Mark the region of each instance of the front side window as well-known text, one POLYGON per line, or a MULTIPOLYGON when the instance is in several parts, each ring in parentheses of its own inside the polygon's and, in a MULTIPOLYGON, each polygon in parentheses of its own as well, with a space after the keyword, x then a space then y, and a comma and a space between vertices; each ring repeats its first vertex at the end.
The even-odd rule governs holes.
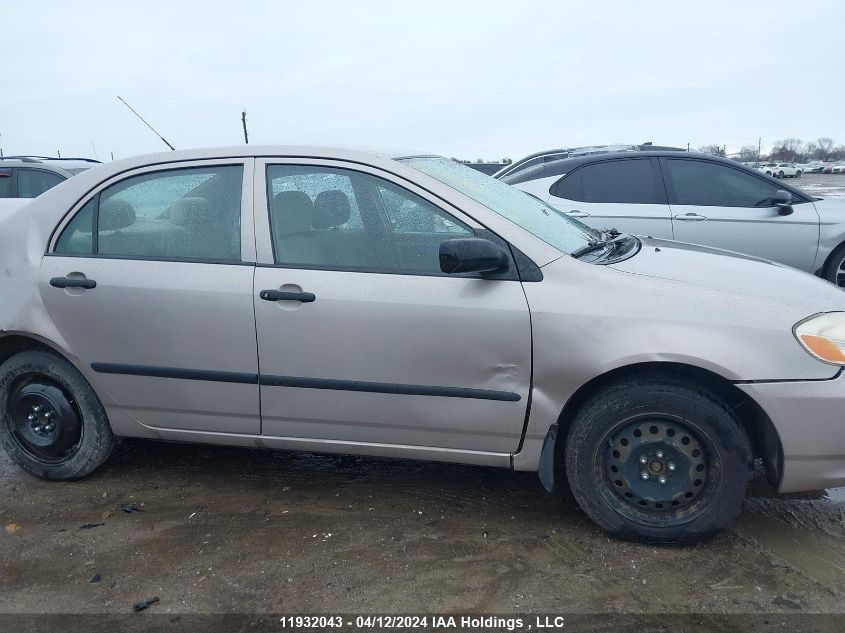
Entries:
POLYGON ((770 207, 779 185, 731 167, 706 161, 675 159, 667 159, 666 163, 669 177, 674 191, 674 204, 682 205, 736 207, 770 207))
POLYGON ((267 170, 269 213, 275 262, 280 265, 338 270, 351 270, 413 274, 441 274, 439 263, 439 245, 446 238, 474 235, 472 229, 417 195, 384 179, 352 170, 311 166, 271 165, 267 170))
POLYGON ((94 238, 88 242, 89 253, 115 257, 147 259, 215 261, 226 262, 240 261, 240 223, 242 176, 242 166, 217 166, 179 169, 148 173, 130 177, 105 189, 81 209, 64 230, 57 243, 56 253, 78 254, 83 246, 88 213, 93 214, 92 223, 87 225, 94 238))
POLYGON ((17 175, 18 196, 22 198, 35 198, 65 180, 63 176, 45 170, 25 169, 19 169, 17 175))
POLYGON ((581 196, 580 201, 598 203, 658 204, 660 202, 651 160, 647 159, 629 160, 631 159, 604 162, 587 165, 581 168, 581 196))

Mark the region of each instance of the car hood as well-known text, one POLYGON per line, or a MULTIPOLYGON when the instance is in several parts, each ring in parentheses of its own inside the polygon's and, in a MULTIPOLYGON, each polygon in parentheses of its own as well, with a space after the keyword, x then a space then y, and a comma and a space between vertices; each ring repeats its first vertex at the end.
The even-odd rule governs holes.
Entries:
POLYGON ((788 308, 801 318, 817 312, 845 310, 845 293, 835 286, 808 273, 761 258, 693 244, 641 237, 642 247, 636 256, 608 266, 616 270, 697 287, 708 292, 716 292, 727 298, 732 295, 746 300, 755 300, 783 311, 788 308))

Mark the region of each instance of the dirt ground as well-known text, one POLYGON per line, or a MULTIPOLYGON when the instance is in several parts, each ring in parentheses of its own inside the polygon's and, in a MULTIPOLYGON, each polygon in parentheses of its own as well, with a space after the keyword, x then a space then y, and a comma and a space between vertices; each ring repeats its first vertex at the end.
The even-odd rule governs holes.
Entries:
POLYGON ((760 483, 736 525, 708 542, 688 547, 651 547, 610 540, 586 518, 571 500, 546 494, 534 474, 446 464, 140 442, 134 442, 128 451, 89 478, 75 483, 47 483, 23 474, 0 452, 0 613, 130 613, 135 602, 159 597, 146 613, 319 612, 636 613, 845 613, 845 494, 842 489, 799 498, 774 497, 760 483))
MULTIPOLYGON (((130 449, 90 478, 74 483, 45 483, 23 474, 0 451, 0 631, 21 629, 11 614, 130 614, 135 603, 158 598, 139 618, 202 613, 494 613, 669 614, 667 626, 688 614, 766 614, 764 621, 790 629, 842 631, 845 617, 845 488, 792 498, 776 496, 759 481, 737 524, 714 539, 694 546, 659 548, 610 540, 587 519, 570 498, 547 495, 534 474, 455 465, 140 442, 132 442, 130 449), (840 614, 840 618, 806 623, 805 614, 840 614)), ((845 177, 812 175, 788 181, 817 196, 845 195, 845 177)), ((79 619, 56 622, 66 631, 98 629, 79 619)), ((729 619, 720 630, 740 630, 729 619)))

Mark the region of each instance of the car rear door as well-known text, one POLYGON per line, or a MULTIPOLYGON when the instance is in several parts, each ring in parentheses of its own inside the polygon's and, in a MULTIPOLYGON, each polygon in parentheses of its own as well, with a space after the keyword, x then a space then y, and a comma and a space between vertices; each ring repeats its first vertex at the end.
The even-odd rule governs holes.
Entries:
POLYGON ((256 271, 254 296, 260 363, 262 434, 269 436, 317 440, 331 450, 339 445, 354 453, 373 445, 472 451, 480 457, 517 451, 525 419, 531 371, 531 338, 528 305, 518 279, 483 279, 478 275, 447 276, 439 270, 439 245, 445 238, 474 236, 482 226, 406 180, 359 164, 302 159, 287 161, 256 161, 256 232, 259 261, 256 271))
POLYGON ((673 238, 671 216, 656 159, 647 157, 628 157, 595 161, 585 164, 565 175, 551 187, 548 203, 563 213, 574 217, 595 228, 615 228, 622 232, 671 239, 673 238))
POLYGON ((249 434, 260 433, 258 368, 252 295, 254 263, 251 186, 253 160, 201 161, 140 169, 108 181, 77 206, 58 230, 40 269, 40 293, 69 351, 91 370, 97 382, 124 411, 146 426, 168 429, 249 434))
POLYGON ((758 256, 812 272, 819 244, 819 216, 812 202, 806 199, 796 199, 790 215, 781 215, 772 201, 780 186, 770 179, 724 163, 702 158, 661 158, 673 217, 675 239, 758 256))

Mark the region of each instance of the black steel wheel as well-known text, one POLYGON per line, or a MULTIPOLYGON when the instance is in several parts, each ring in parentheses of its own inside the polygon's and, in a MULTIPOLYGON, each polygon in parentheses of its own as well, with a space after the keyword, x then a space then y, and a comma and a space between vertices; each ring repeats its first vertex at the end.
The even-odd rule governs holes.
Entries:
POLYGON ((82 427, 79 414, 70 395, 46 376, 39 374, 29 374, 20 379, 9 402, 13 441, 17 442, 20 448, 42 461, 59 463, 69 457, 82 439, 82 427))
POLYGON ((752 473, 752 455, 747 435, 727 404, 714 394, 689 382, 668 378, 631 379, 610 387, 595 395, 582 405, 566 438, 565 461, 567 476, 574 496, 588 516, 610 533, 626 539, 656 543, 678 543, 707 537, 727 525, 740 511, 752 473))
POLYGON ((606 494, 614 496, 609 500, 621 514, 633 520, 643 520, 664 525, 676 525, 684 523, 697 507, 709 501, 711 496, 702 494, 707 489, 711 457, 718 462, 718 452, 708 437, 702 435, 701 430, 693 427, 685 420, 676 417, 644 415, 622 423, 606 434, 604 458, 609 485, 603 488, 606 494))
POLYGON ((0 443, 13 460, 31 474, 47 479, 57 480, 74 479, 89 474, 106 460, 116 445, 116 440, 109 425, 105 412, 94 391, 76 368, 65 359, 50 351, 33 350, 19 353, 0 365, 0 443))

